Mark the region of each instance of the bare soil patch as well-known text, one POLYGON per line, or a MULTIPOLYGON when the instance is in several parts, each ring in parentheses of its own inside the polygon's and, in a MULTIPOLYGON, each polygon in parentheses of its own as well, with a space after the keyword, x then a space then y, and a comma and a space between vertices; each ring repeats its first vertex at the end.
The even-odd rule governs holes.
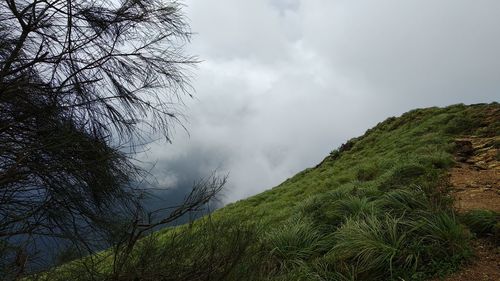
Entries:
MULTIPOLYGON (((473 241, 473 248, 475 253, 475 257, 459 271, 441 280, 447 281, 500 281, 500 256, 499 247, 495 246, 490 240, 481 239, 479 240, 473 241)), ((441 279, 435 279, 434 281, 440 280, 441 279)))
MULTIPOLYGON (((458 212, 464 212, 475 209, 486 209, 500 212, 500 168, 498 143, 500 143, 500 137, 483 138, 473 137, 469 137, 456 140, 457 152, 456 158, 457 162, 457 166, 452 169, 450 173, 450 182, 452 189, 452 195, 455 200, 455 207, 458 212)), ((486 239, 473 240, 473 248, 475 256, 471 261, 460 270, 444 279, 446 281, 500 281, 500 248, 491 241, 486 239)))
POLYGON ((462 212, 474 209, 488 209, 500 212, 500 163, 498 159, 500 151, 496 146, 500 143, 500 137, 484 138, 471 137, 462 139, 456 141, 458 152, 457 159, 458 165, 451 170, 450 175, 450 183, 452 187, 452 194, 455 200, 455 207, 457 211, 462 212))

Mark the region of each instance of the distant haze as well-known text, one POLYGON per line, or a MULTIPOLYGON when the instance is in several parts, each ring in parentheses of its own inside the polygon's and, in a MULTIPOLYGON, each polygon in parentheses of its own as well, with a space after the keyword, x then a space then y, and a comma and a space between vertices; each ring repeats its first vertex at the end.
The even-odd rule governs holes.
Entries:
POLYGON ((307 0, 190 0, 184 9, 195 35, 188 51, 199 56, 202 61, 194 72, 193 81, 195 99, 186 101, 187 127, 190 135, 178 127, 173 137, 173 143, 158 142, 138 158, 156 164, 152 171, 162 187, 172 188, 173 199, 186 192, 192 182, 217 170, 223 174, 229 173, 229 182, 224 193, 223 202, 230 202, 258 193, 274 186, 303 169, 317 164, 332 150, 351 137, 357 136, 384 119, 418 107, 441 106, 458 103, 480 103, 500 100, 500 0, 468 0, 359 1, 307 0))

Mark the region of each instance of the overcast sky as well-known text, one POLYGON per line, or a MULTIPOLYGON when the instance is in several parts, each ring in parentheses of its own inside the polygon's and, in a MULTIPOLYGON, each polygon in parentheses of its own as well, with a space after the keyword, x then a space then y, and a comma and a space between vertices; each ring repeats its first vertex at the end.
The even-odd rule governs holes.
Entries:
POLYGON ((171 143, 157 142, 143 158, 157 163, 153 172, 162 185, 179 191, 187 188, 192 182, 216 169, 222 173, 229 173, 229 181, 223 197, 224 202, 234 201, 273 187, 301 170, 319 163, 330 152, 348 139, 359 135, 385 118, 398 115, 414 108, 498 101, 500 97, 500 0, 468 0, 358 1, 352 0, 189 0, 184 9, 195 35, 187 51, 203 60, 194 72, 193 81, 195 100, 186 100, 189 135, 178 127, 171 143))

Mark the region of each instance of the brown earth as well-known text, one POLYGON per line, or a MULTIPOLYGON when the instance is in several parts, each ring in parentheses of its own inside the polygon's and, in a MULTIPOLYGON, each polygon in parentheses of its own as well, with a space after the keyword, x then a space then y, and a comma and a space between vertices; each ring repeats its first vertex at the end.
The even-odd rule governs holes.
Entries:
POLYGON ((475 256, 470 262, 457 272, 441 280, 450 281, 500 281, 500 254, 498 246, 494 245, 492 241, 485 239, 474 240, 472 244, 474 250, 475 256))
MULTIPOLYGON (((488 209, 500 212, 500 163, 499 159, 500 151, 499 146, 500 136, 489 138, 469 137, 455 141, 457 154, 456 155, 457 165, 451 170, 449 178, 455 203, 454 207, 459 212, 464 212, 475 209, 488 209)), ((478 239, 473 242, 474 258, 460 270, 444 279, 446 281, 500 281, 500 248, 492 242, 486 239, 478 239)))
POLYGON ((457 166, 452 169, 450 173, 450 183, 452 187, 452 194, 455 200, 455 207, 458 212, 462 212, 474 209, 488 209, 500 212, 500 163, 498 158, 500 154, 500 150, 496 147, 500 142, 500 135, 499 137, 485 138, 470 137, 465 139, 456 140, 457 150, 457 166))

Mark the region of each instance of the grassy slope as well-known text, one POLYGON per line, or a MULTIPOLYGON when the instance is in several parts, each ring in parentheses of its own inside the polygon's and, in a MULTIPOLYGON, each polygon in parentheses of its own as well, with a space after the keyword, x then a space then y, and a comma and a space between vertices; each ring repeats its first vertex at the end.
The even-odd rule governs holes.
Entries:
MULTIPOLYGON (((285 224, 284 230, 292 228, 297 217, 305 217, 312 222, 312 227, 328 225, 335 215, 328 214, 334 212, 333 202, 343 196, 335 196, 336 191, 342 190, 349 194, 348 204, 356 205, 356 197, 370 202, 392 190, 404 189, 421 191, 429 202, 423 203, 425 208, 436 210, 419 218, 425 221, 427 216, 450 216, 454 220, 449 204, 451 199, 447 197, 445 172, 453 163, 453 140, 463 134, 494 135, 500 131, 500 120, 496 119, 494 123, 483 123, 488 111, 493 108, 498 108, 499 104, 469 106, 459 105, 442 108, 432 108, 413 110, 397 118, 391 117, 366 132, 363 136, 349 140, 346 145, 334 151, 317 166, 303 171, 272 189, 247 199, 229 205, 213 214, 217 218, 231 217, 255 222, 264 226, 265 232, 269 229, 278 228, 273 235, 278 235, 280 226, 285 224)), ((465 248, 454 256, 441 256, 436 252, 436 258, 422 261, 428 264, 418 264, 416 270, 403 269, 414 272, 407 277, 418 279, 436 273, 441 274, 453 269, 457 262, 468 254, 465 248)), ((402 212, 391 207, 385 207, 378 211, 384 214, 391 214, 397 218, 416 210, 408 209, 402 212)), ((322 259, 312 254, 305 258, 306 267, 313 261, 322 259)), ((287 277, 286 269, 284 274, 286 279, 300 275, 302 270, 293 270, 287 277)), ((445 241, 440 247, 451 249, 453 241, 445 241)), ((453 239, 460 243, 468 238, 459 235, 453 239)), ((365 278, 377 279, 375 272, 371 271, 365 278)), ((387 278, 383 272, 389 269, 382 266, 380 279, 387 278)), ((280 243, 275 241, 268 241, 272 244, 271 251, 280 243)), ((342 215, 349 217, 352 210, 346 210, 342 215)), ((325 256, 333 251, 327 249, 325 256)), ((326 232, 335 232, 330 227, 326 232)), ((356 264, 361 260, 354 257, 356 264)), ((353 271, 363 271, 354 267, 353 271)), ((429 244, 421 247, 433 247, 429 244)), ((363 208, 354 206, 350 209, 363 208)), ((307 274, 306 280, 312 276, 307 274)), ((339 241, 333 241, 330 246, 339 241)), ((287 259, 286 254, 281 259, 287 259)), ((322 276, 326 280, 330 278, 322 276)))
POLYGON ((146 243, 139 248, 136 260, 128 264, 124 271, 123 280, 156 280, 154 276, 169 276, 161 280, 402 280, 421 280, 436 274, 444 274, 455 269, 470 253, 468 246, 469 233, 454 215, 446 189, 446 170, 453 165, 453 140, 463 134, 493 135, 500 131, 500 121, 497 115, 493 122, 485 123, 487 113, 500 107, 495 103, 488 105, 456 105, 445 108, 432 108, 413 110, 397 118, 391 117, 369 130, 362 137, 352 139, 329 155, 316 167, 304 170, 273 189, 229 205, 213 213, 212 220, 203 219, 195 223, 195 227, 184 227, 160 231, 151 245, 146 243), (192 268, 199 268, 196 274, 192 272, 192 268), (211 277, 206 279, 207 271, 211 277))
MULTIPOLYGON (((499 107, 499 104, 470 106, 457 105, 444 108, 432 108, 413 110, 397 118, 391 117, 366 132, 363 136, 349 140, 345 146, 344 151, 335 150, 316 167, 304 170, 273 189, 229 205, 217 212, 217 216, 235 216, 254 220, 258 218, 267 223, 278 223, 292 214, 295 206, 310 196, 330 191, 347 184, 352 184, 362 187, 381 186, 391 175, 397 167, 421 163, 426 168, 424 177, 412 177, 407 183, 435 186, 436 177, 452 164, 453 139, 462 134, 472 134, 479 128, 479 133, 495 134, 495 127, 481 128, 481 120, 486 107, 499 107)), ((405 185, 404 182, 396 182, 391 185, 405 185)))

